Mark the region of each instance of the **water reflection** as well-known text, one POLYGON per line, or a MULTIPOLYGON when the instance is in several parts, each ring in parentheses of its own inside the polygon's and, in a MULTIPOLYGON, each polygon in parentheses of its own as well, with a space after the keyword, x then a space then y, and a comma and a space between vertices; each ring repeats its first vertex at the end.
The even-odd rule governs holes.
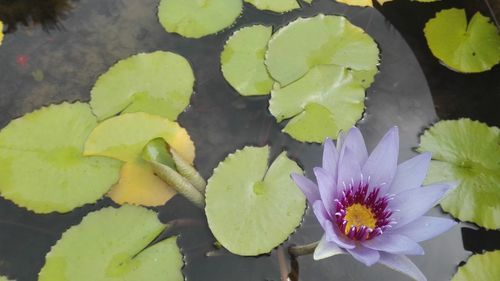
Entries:
POLYGON ((73 7, 73 2, 78 0, 0 0, 0 19, 6 26, 6 33, 10 33, 16 31, 19 25, 27 26, 40 25, 46 30, 61 27, 60 22, 73 7))

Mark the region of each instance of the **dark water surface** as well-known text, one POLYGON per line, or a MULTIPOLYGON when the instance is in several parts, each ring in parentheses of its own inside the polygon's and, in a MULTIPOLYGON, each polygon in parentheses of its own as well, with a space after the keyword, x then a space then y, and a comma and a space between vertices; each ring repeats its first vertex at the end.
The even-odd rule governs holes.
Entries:
MULTIPOLYGON (((370 150, 390 127, 396 125, 400 126, 401 144, 400 162, 416 154, 411 149, 417 146, 419 133, 438 119, 430 89, 431 85, 438 110, 465 99, 467 108, 438 111, 441 117, 453 118, 470 116, 497 126, 499 122, 497 110, 492 109, 500 93, 498 66, 487 74, 467 76, 451 72, 432 59, 417 28, 438 9, 431 4, 421 11, 427 18, 412 10, 420 7, 403 1, 400 13, 396 2, 381 8, 387 19, 378 10, 350 7, 327 0, 316 0, 312 6, 282 15, 259 11, 248 5, 234 26, 218 34, 200 39, 189 39, 165 32, 158 22, 156 15, 157 0, 82 0, 73 2, 53 0, 49 4, 60 6, 62 12, 53 9, 46 12, 57 20, 25 25, 21 16, 0 19, 9 24, 0 53, 0 127, 4 127, 12 119, 45 105, 66 101, 89 101, 89 92, 97 77, 117 61, 137 53, 166 50, 181 54, 191 62, 196 76, 196 84, 190 107, 178 120, 190 133, 197 147, 196 166, 207 179, 214 167, 229 153, 246 145, 271 145, 274 156, 286 149, 310 175, 313 167, 319 164, 321 146, 298 143, 280 132, 282 128, 267 111, 268 97, 241 98, 225 81, 219 69, 219 55, 228 36, 241 27, 256 23, 272 25, 277 29, 299 16, 312 16, 319 13, 344 15, 355 24, 366 30, 378 43, 381 50, 380 71, 373 86, 368 90, 365 116, 359 124, 370 150), (406 31, 405 39, 388 20, 399 23, 398 28, 406 31), (478 90, 471 99, 469 90, 478 90), (424 68, 427 79, 419 64, 417 57, 424 68), (405 24, 405 14, 410 22, 405 24)), ((112 204, 106 198, 96 204, 85 206, 67 214, 36 215, 0 198, 0 273, 21 281, 36 280, 46 254, 67 228, 78 223, 86 213, 112 204)), ((210 249, 211 236, 206 227, 181 228, 180 246, 185 250, 187 264, 183 271, 188 281, 207 280, 279 280, 280 274, 276 250, 271 255, 254 258, 239 257, 223 253, 215 257, 206 258, 203 254, 210 249)), ((459 263, 470 254, 463 245, 470 245, 467 249, 477 252, 498 247, 498 232, 482 232, 464 228, 477 228, 467 224, 461 224, 439 238, 423 243, 427 255, 412 258, 430 280, 449 280, 459 263)), ((346 255, 315 262, 309 256, 299 257, 300 280, 308 281, 327 280, 411 280, 404 276, 378 265, 368 268, 346 255)), ((165 222, 181 218, 195 218, 203 220, 203 214, 193 208, 181 198, 175 198, 166 206, 158 208, 161 220, 165 222)), ((302 225, 286 244, 308 243, 319 239, 323 232, 309 209, 302 225)), ((0 1, 0 17, 12 15, 3 8, 14 1, 0 1)), ((437 216, 446 216, 436 207, 431 213, 437 216)))

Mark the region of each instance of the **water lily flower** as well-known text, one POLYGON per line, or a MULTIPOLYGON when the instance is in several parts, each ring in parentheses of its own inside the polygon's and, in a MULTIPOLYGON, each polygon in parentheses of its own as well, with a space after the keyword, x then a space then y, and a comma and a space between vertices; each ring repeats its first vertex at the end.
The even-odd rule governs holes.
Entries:
POLYGON ((379 263, 408 275, 417 280, 426 280, 426 276, 404 255, 423 255, 425 250, 417 243, 437 236, 457 224, 451 219, 423 216, 429 209, 435 206, 452 185, 448 184, 440 184, 422 187, 431 158, 431 153, 424 153, 398 165, 399 140, 398 129, 394 127, 388 131, 369 156, 360 129, 353 128, 345 135, 340 137, 336 148, 330 139, 325 140, 322 167, 313 168, 317 184, 305 177, 295 174, 291 176, 305 195, 325 233, 314 252, 314 260, 323 259, 337 254, 348 253, 357 260, 368 266, 379 263))

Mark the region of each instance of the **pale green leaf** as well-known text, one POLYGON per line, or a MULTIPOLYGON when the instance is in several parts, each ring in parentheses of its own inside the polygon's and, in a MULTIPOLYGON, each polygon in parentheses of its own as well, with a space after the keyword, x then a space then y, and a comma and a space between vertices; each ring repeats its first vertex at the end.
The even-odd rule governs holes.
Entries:
POLYGON ((158 10, 158 17, 161 24, 168 32, 177 33, 185 37, 192 38, 199 38, 207 35, 216 33, 232 25, 234 21, 238 18, 242 10, 243 4, 241 0, 161 0, 158 10))
POLYGON ((273 86, 274 82, 268 73, 264 61, 264 56, 267 49, 267 45, 272 33, 272 27, 268 27, 260 25, 251 26, 243 28, 235 32, 228 40, 221 55, 221 68, 225 78, 241 95, 248 96, 269 94, 273 86))
POLYGON ((490 252, 486 252, 483 254, 476 254, 471 256, 468 260, 466 264, 458 268, 458 270, 451 280, 452 281, 487 281, 500 280, 500 250, 490 252))
POLYGON ((184 281, 181 270, 183 263, 182 256, 177 246, 175 237, 164 240, 153 245, 147 246, 167 227, 158 221, 156 213, 141 207, 124 206, 117 209, 109 207, 89 214, 83 218, 82 222, 66 231, 47 255, 45 263, 39 274, 39 281, 86 281, 90 280, 109 281, 115 280, 128 281, 146 280, 151 281, 184 281))
POLYGON ((322 143, 326 137, 336 138, 340 130, 347 130, 355 124, 362 116, 364 108, 365 91, 362 85, 354 79, 351 73, 344 68, 334 65, 321 65, 312 69, 302 78, 283 88, 277 88, 272 91, 269 110, 279 122, 285 119, 293 118, 283 130, 299 141, 315 142, 322 143))
POLYGON ((270 252, 275 247, 284 242, 300 223, 305 209, 305 198, 301 191, 297 189, 290 177, 291 173, 302 173, 298 165, 287 157, 285 152, 279 155, 268 169, 269 147, 246 147, 228 156, 214 171, 213 176, 209 179, 206 191, 206 212, 209 226, 218 241, 227 249, 233 253, 246 256, 253 256, 270 252))
POLYGON ((189 163, 193 163, 195 152, 194 145, 185 129, 179 126, 179 124, 162 117, 141 112, 123 114, 109 119, 101 123, 92 131, 85 144, 84 155, 111 157, 126 162, 121 171, 120 180, 112 189, 108 195, 116 202, 120 204, 126 203, 147 206, 155 206, 162 205, 175 194, 174 190, 154 174, 152 167, 141 158, 145 146, 153 139, 161 138, 173 148, 189 163))
POLYGON ((456 71, 468 73, 487 71, 500 62, 500 35, 497 29, 490 19, 477 12, 467 24, 465 10, 453 8, 452 9, 444 10, 436 14, 436 17, 428 21, 425 27, 424 31, 427 42, 432 52, 442 63, 456 71))
POLYGON ((10 122, 0 133, 0 194, 18 205, 38 213, 66 212, 88 203, 93 203, 103 196, 118 179, 121 162, 112 159, 101 157, 83 157, 83 143, 97 124, 97 120, 92 113, 88 104, 78 103, 72 104, 64 103, 42 108, 10 122))
POLYGON ((132 56, 120 61, 99 77, 92 90, 90 104, 95 115, 101 120, 108 118, 122 112, 126 113, 133 112, 145 112, 166 117, 172 120, 176 120, 178 115, 187 107, 193 90, 194 76, 189 62, 183 57, 174 53, 161 51, 150 53, 144 53, 132 56))
POLYGON ((425 132, 421 139, 419 151, 429 151, 433 153, 433 159, 427 176, 426 183, 453 181, 459 182, 459 186, 447 194, 441 203, 443 209, 462 221, 470 221, 487 228, 492 229, 500 228, 500 173, 500 130, 495 127, 489 127, 484 124, 466 119, 443 121, 439 122, 425 132))
POLYGON ((311 18, 300 18, 289 24, 274 34, 269 42, 265 62, 272 77, 279 82, 281 86, 285 86, 300 78, 317 65, 332 64, 349 68, 354 72, 359 71, 369 71, 376 72, 379 61, 379 50, 374 40, 360 28, 351 24, 344 16, 326 16, 321 14, 311 18))
POLYGON ((300 6, 297 1, 298 0, 244 0, 244 1, 253 5, 258 9, 261 10, 267 10, 276 12, 281 13, 290 11, 296 9, 300 8, 300 6))

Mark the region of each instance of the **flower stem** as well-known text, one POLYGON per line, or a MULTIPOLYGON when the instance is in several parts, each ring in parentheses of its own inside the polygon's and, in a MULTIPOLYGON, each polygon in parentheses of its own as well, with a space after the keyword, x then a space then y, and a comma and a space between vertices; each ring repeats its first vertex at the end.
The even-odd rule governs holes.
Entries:
POLYGON ((288 250, 289 254, 293 256, 293 257, 297 257, 299 256, 313 254, 315 250, 319 243, 319 241, 304 245, 298 245, 290 246, 288 250))

